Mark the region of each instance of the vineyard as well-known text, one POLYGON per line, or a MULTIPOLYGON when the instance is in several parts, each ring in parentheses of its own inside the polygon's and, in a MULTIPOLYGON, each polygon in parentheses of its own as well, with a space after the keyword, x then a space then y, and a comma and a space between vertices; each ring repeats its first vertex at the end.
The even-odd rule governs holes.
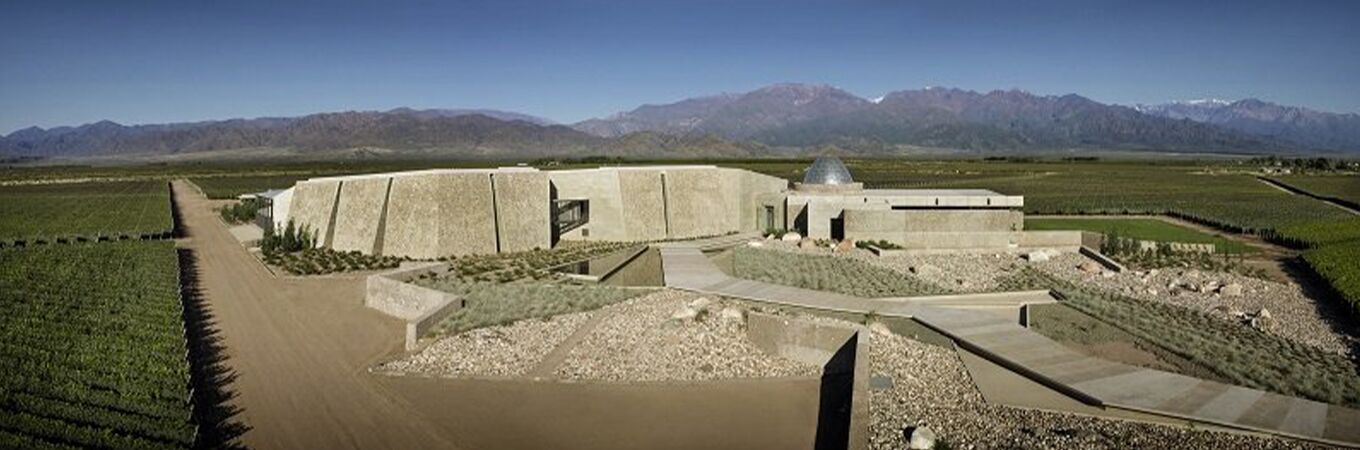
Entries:
POLYGON ((1360 316, 1360 239, 1342 243, 1327 245, 1317 249, 1306 252, 1304 256, 1306 262, 1341 295, 1348 300, 1356 313, 1360 316))
POLYGON ((1278 181, 1318 196, 1334 199, 1353 206, 1360 205, 1360 176, 1354 175, 1292 175, 1274 179, 1278 181))
POLYGON ((184 448, 193 446, 197 431, 191 420, 190 381, 182 316, 177 255, 173 243, 140 241, 44 246, 25 249, 0 249, 0 358, 5 361, 0 373, 0 448, 184 448))
POLYGON ((46 239, 114 237, 120 236, 167 235, 173 230, 168 183, 161 181, 130 181, 123 182, 48 184, 18 185, 0 187, 0 242, 27 239, 46 239))
POLYGON ((261 175, 257 176, 228 176, 193 178, 191 180, 209 199, 234 199, 243 194, 257 193, 273 189, 286 189, 292 187, 297 181, 311 178, 311 175, 261 175))

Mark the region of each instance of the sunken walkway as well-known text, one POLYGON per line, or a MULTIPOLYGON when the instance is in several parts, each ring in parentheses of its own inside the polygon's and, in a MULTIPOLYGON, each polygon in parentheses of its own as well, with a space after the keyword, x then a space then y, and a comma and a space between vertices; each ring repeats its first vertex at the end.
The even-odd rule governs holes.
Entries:
POLYGON ((1360 411, 1328 404, 1107 361, 1081 354, 1003 317, 975 310, 935 306, 911 299, 870 299, 735 278, 720 271, 696 245, 674 244, 659 245, 666 287, 783 305, 824 310, 912 318, 923 325, 949 337, 963 347, 998 364, 1081 401, 1097 406, 1144 412, 1229 427, 1347 446, 1360 446, 1360 411))

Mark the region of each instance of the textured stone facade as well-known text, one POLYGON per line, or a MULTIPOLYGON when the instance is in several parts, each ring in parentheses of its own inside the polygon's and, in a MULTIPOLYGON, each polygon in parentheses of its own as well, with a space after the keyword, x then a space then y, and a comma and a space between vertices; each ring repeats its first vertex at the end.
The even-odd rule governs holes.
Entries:
POLYGON ((549 181, 546 174, 538 172, 511 172, 492 174, 497 226, 496 235, 499 240, 499 252, 516 252, 551 247, 551 226, 549 192, 549 181))
POLYGON ((384 207, 386 203, 390 177, 356 179, 343 181, 334 222, 333 240, 329 247, 338 251, 357 251, 365 253, 375 253, 378 236, 381 231, 379 227, 384 207))

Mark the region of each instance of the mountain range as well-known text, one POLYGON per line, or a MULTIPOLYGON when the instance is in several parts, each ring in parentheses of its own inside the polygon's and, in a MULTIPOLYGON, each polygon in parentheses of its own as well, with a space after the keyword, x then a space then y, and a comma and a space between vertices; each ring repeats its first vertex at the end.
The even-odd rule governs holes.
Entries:
POLYGON ((1045 96, 1017 90, 979 92, 946 88, 896 91, 871 101, 827 85, 777 84, 744 93, 704 96, 661 105, 644 105, 630 111, 568 125, 525 114, 483 109, 396 109, 385 111, 325 113, 302 116, 126 126, 108 120, 74 127, 28 128, 0 137, 0 154, 31 158, 114 157, 136 155, 212 155, 226 150, 257 149, 266 157, 275 153, 324 155, 345 149, 377 149, 391 155, 448 158, 500 158, 593 156, 654 157, 740 157, 790 154, 831 145, 846 153, 886 155, 920 147, 992 152, 1016 152, 1081 149, 1110 149, 1197 152, 1276 153, 1360 150, 1360 115, 1322 112, 1253 100, 1180 102, 1130 107, 1100 103, 1078 95, 1045 96))
POLYGON ((1300 107, 1284 106, 1255 99, 1246 99, 1233 102, 1215 99, 1174 102, 1154 105, 1138 105, 1134 108, 1146 114, 1175 119, 1187 119, 1197 122, 1211 124, 1262 138, 1277 140, 1311 148, 1355 151, 1360 149, 1360 114, 1341 114, 1322 112, 1300 107))

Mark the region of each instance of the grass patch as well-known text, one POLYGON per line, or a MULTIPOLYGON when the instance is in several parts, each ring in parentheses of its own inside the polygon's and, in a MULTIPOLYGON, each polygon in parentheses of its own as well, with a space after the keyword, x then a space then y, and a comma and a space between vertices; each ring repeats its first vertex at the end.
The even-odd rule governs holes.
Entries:
POLYGON ((1229 253, 1249 253, 1257 251, 1255 248, 1223 237, 1205 233, 1196 230, 1155 219, 1137 218, 1121 219, 1065 218, 1025 219, 1025 230, 1077 230, 1095 232, 1105 234, 1116 234, 1126 238, 1161 242, 1206 243, 1214 244, 1218 252, 1229 253))
POLYGON ((601 286, 581 286, 551 283, 518 282, 502 284, 483 282, 462 282, 454 277, 417 282, 432 288, 464 296, 464 306, 438 325, 435 332, 447 334, 455 334, 482 327, 502 325, 525 319, 540 319, 565 314, 593 310, 652 292, 646 289, 624 289, 601 286))
POLYGON ((836 257, 738 247, 732 251, 732 275, 741 278, 815 290, 827 291, 868 298, 885 297, 916 296, 947 293, 947 290, 911 276, 856 260, 836 257))
POLYGON ((1210 371, 1233 384, 1350 407, 1360 406, 1360 378, 1353 363, 1344 357, 1216 318, 1195 310, 1113 294, 1060 280, 1031 268, 1026 268, 1000 283, 1007 290, 1051 288, 1067 297, 1063 304, 1210 371))

